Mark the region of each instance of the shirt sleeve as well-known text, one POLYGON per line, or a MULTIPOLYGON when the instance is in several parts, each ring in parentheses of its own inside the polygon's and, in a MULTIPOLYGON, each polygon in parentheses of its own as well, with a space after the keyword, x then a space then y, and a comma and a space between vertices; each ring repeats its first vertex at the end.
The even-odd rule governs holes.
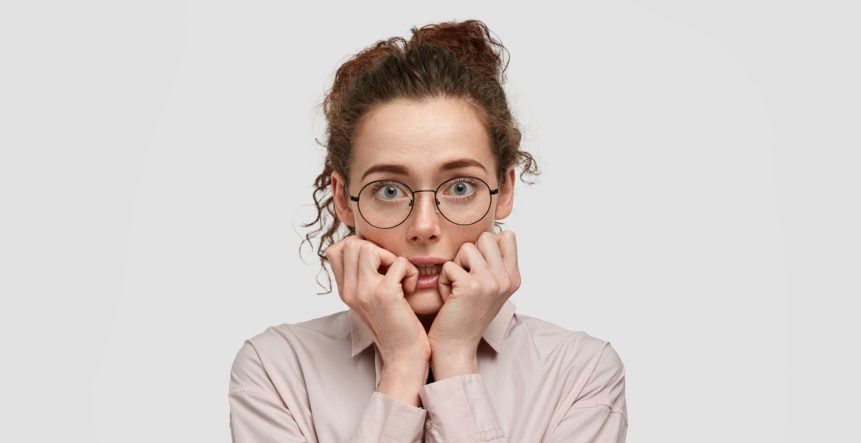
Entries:
MULTIPOLYGON (((251 343, 246 342, 237 355, 232 366, 229 394, 230 416, 229 421, 233 443, 304 443, 317 441, 310 411, 300 406, 298 399, 305 395, 305 386, 293 386, 297 391, 279 394, 272 382, 259 355, 251 343), (293 411, 287 404, 293 404, 293 411)), ((398 443, 422 441, 426 411, 381 393, 373 392, 363 410, 363 414, 350 440, 354 443, 398 443)))
POLYGON ((567 442, 625 443, 627 428, 627 413, 625 393, 625 374, 624 367, 618 355, 608 342, 603 348, 592 374, 578 397, 570 406, 560 422, 551 433, 548 441, 552 443, 567 442))
POLYGON ((421 442, 423 438, 426 413, 425 409, 418 408, 379 392, 373 392, 370 398, 352 440, 353 443, 365 442, 370 443, 390 443, 421 442))
POLYGON ((302 429, 301 416, 294 418, 294 412, 289 409, 278 394, 269 377, 258 354, 251 343, 246 341, 238 353, 233 363, 228 397, 230 409, 229 421, 233 443, 281 442, 288 443, 309 442, 306 429, 302 429))
POLYGON ((467 374, 444 379, 424 386, 419 392, 422 402, 429 416, 426 426, 426 441, 430 443, 442 442, 449 443, 484 442, 502 443, 506 441, 503 430, 499 423, 480 374, 467 374))
MULTIPOLYGON (((542 440, 552 443, 575 443, 579 442, 610 443, 624 443, 627 429, 627 415, 624 385, 624 366, 616 353, 607 342, 602 349, 590 377, 579 393, 565 393, 575 398, 561 420, 551 429, 535 429, 536 439, 543 434, 546 438, 542 440)), ((426 442, 451 443, 503 443, 507 442, 504 430, 499 422, 480 374, 468 374, 441 380, 423 387, 419 393, 429 417, 426 427, 426 442)))

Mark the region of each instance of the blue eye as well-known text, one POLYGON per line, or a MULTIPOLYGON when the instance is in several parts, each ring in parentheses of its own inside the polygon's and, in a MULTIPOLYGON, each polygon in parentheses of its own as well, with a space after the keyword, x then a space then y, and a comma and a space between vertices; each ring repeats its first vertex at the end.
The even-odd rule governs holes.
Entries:
POLYGON ((452 184, 449 188, 449 193, 455 196, 462 197, 468 196, 473 193, 474 187, 471 183, 464 181, 460 181, 452 184))
POLYGON ((403 197, 403 191, 398 187, 394 185, 388 184, 382 184, 376 189, 375 196, 383 200, 392 200, 403 197))

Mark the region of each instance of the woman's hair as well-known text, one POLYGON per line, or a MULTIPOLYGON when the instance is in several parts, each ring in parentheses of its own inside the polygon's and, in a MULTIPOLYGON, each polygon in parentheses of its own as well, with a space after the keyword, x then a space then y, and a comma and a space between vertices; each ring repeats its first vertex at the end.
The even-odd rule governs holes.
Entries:
MULTIPOLYGON (((314 227, 305 237, 299 250, 306 242, 313 247, 313 238, 320 236, 316 251, 321 264, 321 273, 325 273, 325 250, 340 239, 355 232, 353 227, 342 224, 336 215, 330 175, 337 170, 348 182, 354 132, 363 117, 371 110, 397 99, 422 100, 439 97, 463 100, 474 108, 489 134, 500 184, 504 183, 504 173, 510 166, 520 166, 520 179, 526 182, 525 175, 538 175, 537 163, 529 153, 520 149, 521 134, 509 109, 503 87, 507 65, 507 50, 490 32, 484 23, 474 20, 461 22, 447 22, 413 29, 410 40, 394 37, 381 41, 357 53, 337 70, 332 87, 323 101, 323 110, 327 123, 326 139, 323 144, 327 151, 323 171, 316 177, 312 195, 317 211, 316 217, 302 227, 314 227)), ((328 287, 327 292, 331 292, 331 278, 328 287)))

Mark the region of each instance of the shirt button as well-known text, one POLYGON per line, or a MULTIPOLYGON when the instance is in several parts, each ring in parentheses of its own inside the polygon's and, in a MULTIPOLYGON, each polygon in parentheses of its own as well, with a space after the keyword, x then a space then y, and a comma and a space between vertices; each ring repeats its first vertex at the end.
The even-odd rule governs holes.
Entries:
POLYGON ((431 428, 431 420, 429 419, 428 418, 425 422, 425 429, 428 430, 431 428))

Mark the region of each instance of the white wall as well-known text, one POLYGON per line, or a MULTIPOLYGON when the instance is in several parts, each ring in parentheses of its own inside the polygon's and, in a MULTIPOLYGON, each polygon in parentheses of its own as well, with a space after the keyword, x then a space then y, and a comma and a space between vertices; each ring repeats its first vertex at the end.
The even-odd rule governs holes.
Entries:
POLYGON ((0 319, 3 353, 0 440, 106 442, 229 441, 227 390, 230 363, 243 341, 271 325, 300 321, 345 309, 337 295, 316 296, 316 265, 299 259, 297 225, 309 216, 310 185, 323 156, 313 139, 324 131, 318 106, 337 66, 351 54, 382 37, 407 34, 411 26, 451 19, 482 18, 512 52, 507 91, 525 132, 524 146, 536 155, 544 172, 539 184, 517 189, 516 211, 506 225, 518 234, 524 285, 512 299, 520 311, 612 342, 626 364, 631 442, 844 441, 858 412, 857 307, 861 238, 858 122, 861 115, 858 8, 850 2, 731 1, 727 2, 524 2, 516 3, 447 1, 331 4, 247 1, 5 2, 0 8, 0 319))

